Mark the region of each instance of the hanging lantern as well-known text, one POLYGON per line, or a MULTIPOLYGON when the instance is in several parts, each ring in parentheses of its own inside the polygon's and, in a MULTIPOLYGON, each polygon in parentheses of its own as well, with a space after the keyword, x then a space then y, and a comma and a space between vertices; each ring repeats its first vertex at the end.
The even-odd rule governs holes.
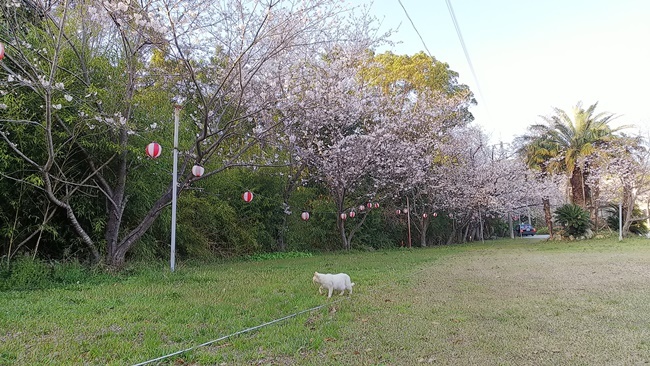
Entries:
POLYGON ((453 218, 453 214, 451 212, 449 215, 450 218, 453 218))
POLYGON ((5 52, 5 48, 3 43, 0 43, 0 59, 1 61, 4 57, 5 52))
POLYGON ((351 218, 354 218, 356 214, 355 215, 355 211, 351 211, 349 214, 350 219, 351 218))
POLYGON ((242 199, 246 202, 251 202, 253 198, 253 193, 249 191, 247 191, 242 194, 242 199))
POLYGON ((374 208, 379 208, 379 203, 374 203, 374 208))
POLYGON ((423 213, 423 217, 425 220, 428 216, 427 213, 423 213))
POLYGON ((309 218, 310 217, 309 212, 305 211, 301 213, 301 219, 305 221, 307 221, 309 218))
POLYGON ((373 205, 370 201, 369 203, 368 201, 367 206, 369 209, 373 208, 373 205))
POLYGON ((433 216, 436 217, 437 215, 436 211, 435 213, 434 211, 433 216))
POLYGON ((404 210, 403 208, 403 213, 406 214, 408 214, 408 210, 406 207, 404 210))
POLYGON ((205 169, 201 166, 199 165, 194 165, 192 169, 192 174, 196 177, 201 177, 204 173, 205 169))
POLYGON ((363 211, 365 208, 365 206, 361 205, 357 208, 361 211, 363 211))
POLYGON ((402 213, 400 209, 397 209, 396 212, 397 215, 400 215, 402 213))
POLYGON ((346 220, 347 216, 345 213, 341 213, 340 216, 341 220, 346 220))
POLYGON ((161 147, 158 143, 154 142, 152 142, 146 146, 146 154, 150 157, 155 159, 156 158, 160 156, 162 151, 161 147))

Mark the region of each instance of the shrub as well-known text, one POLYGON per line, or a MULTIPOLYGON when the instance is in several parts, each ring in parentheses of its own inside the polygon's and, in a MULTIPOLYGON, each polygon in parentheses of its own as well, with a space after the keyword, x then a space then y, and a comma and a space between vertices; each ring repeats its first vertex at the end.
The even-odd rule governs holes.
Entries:
MULTIPOLYGON (((606 219, 609 228, 618 232, 619 228, 619 206, 616 204, 610 204, 607 210, 608 215, 606 219)), ((634 221, 630 224, 629 231, 634 234, 641 235, 645 235, 648 231, 645 220, 637 220, 639 221, 634 221)), ((644 215, 641 209, 637 206, 633 207, 632 216, 635 217, 643 217, 644 215)), ((627 210, 623 210, 623 214, 624 216, 627 210)))
POLYGON ((47 287, 50 283, 51 277, 51 270, 47 264, 37 259, 34 259, 29 256, 20 256, 13 260, 9 266, 9 274, 7 280, 2 287, 3 290, 12 289, 18 290, 29 289, 34 289, 47 287))
POLYGON ((560 224, 568 235, 579 236, 584 235, 590 225, 589 217, 589 213, 578 205, 572 204, 567 204, 556 209, 554 213, 556 222, 560 224))

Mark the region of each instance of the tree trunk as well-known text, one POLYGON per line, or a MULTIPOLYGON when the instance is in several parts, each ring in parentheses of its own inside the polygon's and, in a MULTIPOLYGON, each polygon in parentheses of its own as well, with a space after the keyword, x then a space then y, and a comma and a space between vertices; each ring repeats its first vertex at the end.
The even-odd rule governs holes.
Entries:
POLYGON ((573 171, 570 180, 572 195, 572 203, 586 209, 586 202, 585 198, 586 190, 584 185, 582 172, 580 168, 576 166, 573 171))
MULTIPOLYGON (((106 261, 107 265, 114 268, 121 268, 125 262, 125 257, 127 253, 133 246, 146 232, 161 213, 163 208, 167 206, 171 202, 172 194, 172 186, 170 184, 165 194, 158 199, 137 227, 132 230, 119 241, 115 245, 107 246, 106 261)), ((180 189, 178 193, 180 195, 180 189)))
POLYGON ((547 198, 542 198, 544 214, 545 222, 549 231, 549 238, 553 239, 554 233, 552 216, 550 206, 550 200, 547 198))
POLYGON ((279 251, 284 252, 286 251, 286 248, 285 235, 287 228, 288 215, 287 214, 283 214, 282 222, 278 232, 278 236, 277 240, 278 248, 279 251))
POLYGON ((345 229, 345 220, 342 220, 339 212, 339 217, 337 217, 337 224, 339 231, 340 236, 343 244, 343 248, 346 250, 350 250, 350 244, 347 237, 345 229))
POLYGON ((427 247, 427 239, 426 234, 430 220, 429 216, 425 218, 423 217, 421 221, 420 243, 421 247, 427 247))

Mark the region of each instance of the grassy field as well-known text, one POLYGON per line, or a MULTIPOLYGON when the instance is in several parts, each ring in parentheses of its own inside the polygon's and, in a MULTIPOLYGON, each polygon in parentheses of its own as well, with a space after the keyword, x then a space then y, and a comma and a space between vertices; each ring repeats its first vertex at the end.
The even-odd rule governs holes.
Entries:
POLYGON ((398 365, 428 364, 447 365, 628 365, 650 363, 650 241, 646 239, 611 239, 569 243, 519 239, 421 249, 316 255, 312 257, 197 265, 179 264, 174 274, 161 264, 159 268, 148 267, 98 284, 85 284, 45 290, 0 292, 0 365, 132 365, 192 347, 291 314, 322 305, 327 306, 149 364, 158 365, 398 365), (314 272, 348 272, 356 284, 352 297, 320 297, 310 278, 314 272))

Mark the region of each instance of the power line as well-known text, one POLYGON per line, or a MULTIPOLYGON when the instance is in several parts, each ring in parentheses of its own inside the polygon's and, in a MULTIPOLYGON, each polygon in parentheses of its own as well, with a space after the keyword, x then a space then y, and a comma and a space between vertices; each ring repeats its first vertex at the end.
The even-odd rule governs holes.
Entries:
POLYGON ((434 58, 426 45, 426 44, 424 40, 408 13, 401 0, 398 0, 398 1, 404 12, 411 24, 416 33, 420 39, 428 55, 432 58, 434 58))
POLYGON ((467 48, 462 35, 461 30, 452 7, 451 0, 445 0, 453 23, 467 62, 478 90, 481 99, 485 102, 485 98, 483 96, 479 82, 476 74, 467 48))

